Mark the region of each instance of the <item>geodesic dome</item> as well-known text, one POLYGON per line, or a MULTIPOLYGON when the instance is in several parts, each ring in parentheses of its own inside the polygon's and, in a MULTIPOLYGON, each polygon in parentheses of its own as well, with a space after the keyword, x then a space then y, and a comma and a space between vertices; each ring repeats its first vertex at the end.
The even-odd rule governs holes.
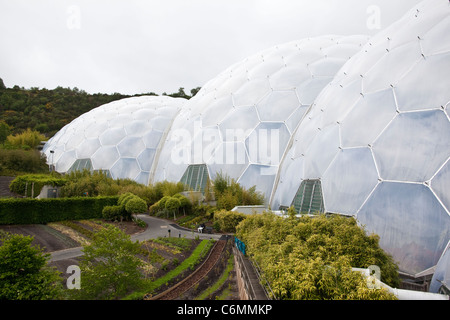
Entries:
POLYGON ((416 273, 435 265, 450 238, 450 123, 449 119, 450 91, 450 7, 447 0, 432 0, 420 3, 397 22, 371 39, 360 52, 351 58, 338 73, 335 79, 322 91, 295 133, 292 147, 287 153, 280 168, 276 189, 271 200, 272 207, 295 205, 301 211, 320 207, 322 211, 352 215, 370 231, 380 235, 380 245, 393 255, 402 270, 411 273, 416 273))
POLYGON ((141 96, 122 99, 98 107, 80 116, 65 126, 45 144, 43 150, 49 164, 53 165, 56 171, 63 173, 71 171, 84 169, 105 171, 113 178, 128 178, 144 184, 148 184, 154 159, 157 155, 158 149, 162 147, 163 137, 172 123, 173 119, 187 99, 162 96, 141 96))
POLYGON ((336 73, 351 56, 358 52, 368 39, 368 36, 323 36, 286 43, 267 49, 231 66, 206 84, 202 88, 186 105, 177 117, 167 138, 166 147, 161 154, 156 175, 157 181, 165 179, 179 181, 190 165, 206 166, 188 175, 204 175, 206 169, 212 180, 220 171, 247 188, 256 185, 257 190, 263 192, 268 200, 270 196, 280 160, 293 133, 307 110, 321 90, 331 81, 336 73))

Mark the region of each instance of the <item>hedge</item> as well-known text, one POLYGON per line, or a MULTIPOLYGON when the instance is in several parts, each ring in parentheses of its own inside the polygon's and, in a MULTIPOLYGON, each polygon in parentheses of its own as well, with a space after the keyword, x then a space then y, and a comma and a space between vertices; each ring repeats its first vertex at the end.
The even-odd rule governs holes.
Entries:
POLYGON ((39 224, 58 221, 69 220, 76 220, 98 218, 102 218, 102 211, 105 206, 113 205, 117 204, 118 196, 102 197, 82 197, 60 198, 45 199, 15 198, 10 198, 0 199, 0 224, 39 224))

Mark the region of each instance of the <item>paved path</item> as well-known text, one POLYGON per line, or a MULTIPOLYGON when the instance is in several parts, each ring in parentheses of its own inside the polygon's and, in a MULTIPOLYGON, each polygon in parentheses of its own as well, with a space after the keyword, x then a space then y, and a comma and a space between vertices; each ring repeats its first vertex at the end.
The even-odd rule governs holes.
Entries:
MULTIPOLYGON (((143 241, 160 237, 168 237, 170 232, 170 237, 181 237, 192 238, 198 237, 201 239, 218 239, 223 235, 219 234, 203 234, 183 228, 167 220, 153 217, 143 214, 138 216, 138 218, 144 221, 147 225, 147 229, 142 232, 131 236, 131 241, 143 241)), ((68 259, 80 256, 82 255, 82 247, 76 247, 52 252, 51 255, 50 262, 68 259)))
POLYGON ((9 186, 12 181, 13 181, 15 177, 4 176, 0 176, 0 197, 17 197, 18 195, 13 193, 9 190, 9 186))

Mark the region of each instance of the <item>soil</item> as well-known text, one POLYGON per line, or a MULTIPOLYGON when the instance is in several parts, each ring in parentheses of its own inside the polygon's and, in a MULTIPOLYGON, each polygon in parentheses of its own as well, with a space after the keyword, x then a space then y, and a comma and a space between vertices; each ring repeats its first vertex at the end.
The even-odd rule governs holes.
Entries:
MULTIPOLYGON (((0 232, 4 231, 9 233, 20 234, 33 237, 32 244, 41 247, 45 253, 82 246, 76 241, 68 235, 61 232, 47 225, 41 224, 35 224, 33 225, 0 225, 0 232)), ((170 247, 162 244, 151 242, 147 245, 144 241, 141 246, 149 252, 156 254, 160 257, 160 261, 151 263, 155 268, 156 272, 150 276, 156 279, 164 275, 174 269, 184 260, 190 256, 201 240, 193 239, 189 248, 184 250, 175 251, 170 247), (173 262, 178 260, 178 264, 173 262)), ((201 279, 196 279, 197 283, 195 287, 186 292, 179 298, 186 300, 194 299, 203 290, 214 284, 220 277, 226 266, 226 261, 230 255, 223 256, 221 260, 207 275, 203 275, 201 279)), ((67 272, 67 268, 72 265, 80 265, 81 257, 49 262, 48 265, 57 269, 61 274, 63 284, 71 274, 67 272)), ((221 288, 211 295, 211 297, 219 296, 223 289, 228 289, 230 292, 226 299, 238 299, 238 295, 236 285, 234 278, 229 278, 221 288)), ((145 228, 140 227, 132 221, 114 222, 114 225, 130 235, 144 231, 145 228)), ((187 270, 164 286, 160 287, 154 294, 160 293, 187 277, 195 271, 188 268, 187 270)), ((85 221, 71 221, 90 231, 95 231, 95 224, 85 221)), ((145 260, 150 257, 144 255, 141 257, 145 260)), ((108 220, 103 222, 111 223, 108 220)))
MULTIPOLYGON (((227 265, 227 262, 231 252, 231 242, 223 239, 216 244, 212 250, 208 259, 205 259, 197 269, 186 273, 177 280, 185 279, 183 282, 173 287, 173 283, 161 289, 152 296, 145 297, 146 299, 169 300, 167 299, 189 300, 193 300, 204 291, 216 283, 223 273, 227 265)), ((225 300, 235 300, 239 298, 236 282, 232 275, 216 291, 212 292, 207 299, 214 299, 219 296, 225 291, 225 300)))
MULTIPOLYGON (((213 268, 208 272, 206 276, 201 277, 195 285, 176 299, 181 300, 193 300, 197 297, 204 291, 214 285, 217 280, 221 277, 227 266, 228 260, 231 254, 231 249, 232 245, 229 240, 224 250, 224 253, 220 256, 219 260, 213 268)), ((206 300, 213 300, 217 297, 222 295, 227 289, 228 293, 226 297, 227 300, 239 300, 239 295, 237 286, 236 275, 234 269, 230 273, 230 274, 226 281, 215 291, 210 293, 206 300)))
MULTIPOLYGON (((39 246, 46 252, 50 252, 72 248, 81 246, 80 243, 71 238, 67 235, 45 224, 33 224, 31 225, 0 225, 0 231, 3 231, 15 234, 21 234, 27 236, 32 236, 33 240, 32 244, 39 246)), ((108 221, 103 221, 114 225, 126 233, 130 235, 144 231, 145 229, 137 225, 131 221, 117 222, 113 223, 108 221)), ((77 221, 74 223, 81 224, 85 228, 92 231, 94 229, 83 222, 77 221)))
MULTIPOLYGON (((47 253, 81 246, 81 244, 68 235, 49 226, 44 224, 34 224, 32 225, 0 225, 0 233, 5 232, 33 237, 32 244, 40 247, 47 253)), ((152 263, 157 271, 152 276, 157 278, 169 272, 177 267, 177 265, 190 256, 195 248, 199 244, 200 240, 192 240, 190 248, 176 252, 172 250, 168 246, 152 243, 152 247, 146 246, 143 242, 143 248, 160 256, 162 261, 152 263), (165 260, 165 268, 161 267, 165 260), (178 264, 173 262, 178 260, 178 264)), ((202 279, 198 279, 197 285, 179 298, 183 299, 193 299, 200 293, 202 289, 211 286, 221 275, 226 265, 228 255, 221 258, 221 262, 202 279)), ((54 267, 61 272, 61 276, 64 282, 71 275, 66 272, 68 267, 72 265, 79 265, 81 257, 69 259, 49 262, 49 267, 54 267)), ((127 234, 131 235, 142 232, 146 229, 138 226, 135 222, 130 221, 124 221, 112 223, 127 234)), ((230 293, 226 299, 237 299, 238 295, 234 278, 230 277, 212 296, 220 295, 220 292, 225 288, 229 288, 230 293)), ((10 177, 0 176, 0 197, 18 197, 18 195, 14 194, 9 191, 9 184, 15 177, 10 177)), ((185 272, 169 283, 165 286, 161 287, 156 294, 165 290, 193 273, 195 271, 188 268, 185 272)), ((85 221, 72 221, 90 231, 95 231, 95 225, 85 221)), ((110 221, 103 222, 111 223, 110 221)))

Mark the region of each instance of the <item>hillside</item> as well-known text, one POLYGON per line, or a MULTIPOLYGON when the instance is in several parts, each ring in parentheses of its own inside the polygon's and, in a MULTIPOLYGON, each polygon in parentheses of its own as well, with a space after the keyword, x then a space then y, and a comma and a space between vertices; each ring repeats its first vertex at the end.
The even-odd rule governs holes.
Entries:
MULTIPOLYGON (((59 86, 54 89, 38 88, 33 88, 27 89, 16 85, 11 88, 7 88, 0 77, 0 121, 4 121, 10 128, 10 133, 15 134, 19 133, 28 128, 35 130, 49 137, 53 135, 64 126, 80 115, 103 104, 131 96, 118 93, 110 94, 99 93, 91 94, 77 88, 64 88, 59 86)), ((185 93, 184 88, 180 88, 178 92, 170 94, 162 93, 165 95, 176 97, 190 98, 198 92, 199 88, 191 89, 191 95, 185 93)), ((133 95, 158 95, 153 92, 133 95)))

